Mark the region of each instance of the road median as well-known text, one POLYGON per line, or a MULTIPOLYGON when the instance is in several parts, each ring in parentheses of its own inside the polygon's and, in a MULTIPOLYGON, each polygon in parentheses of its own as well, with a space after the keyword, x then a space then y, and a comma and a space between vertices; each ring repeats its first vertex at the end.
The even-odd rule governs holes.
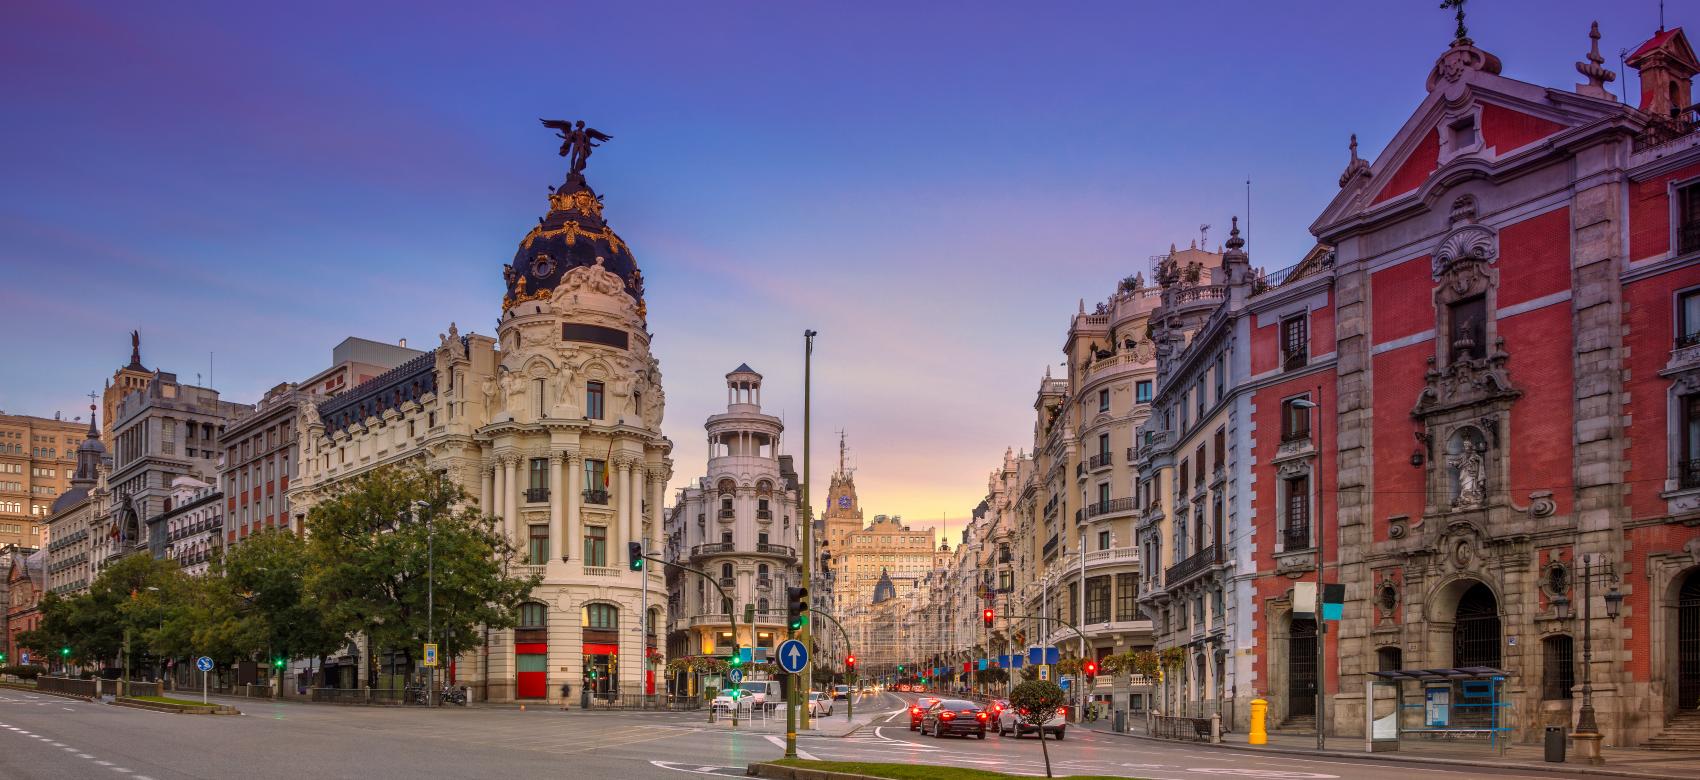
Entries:
POLYGON ((240 715, 240 711, 227 705, 217 704, 203 704, 198 702, 160 697, 116 697, 113 701, 113 705, 160 712, 185 714, 240 715))
MULTIPOLYGON (((932 765, 861 762, 847 762, 783 759, 776 761, 750 764, 749 775, 776 780, 1004 780, 1021 776, 984 770, 932 765)), ((1100 775, 1058 776, 1055 780, 1129 780, 1100 775)))

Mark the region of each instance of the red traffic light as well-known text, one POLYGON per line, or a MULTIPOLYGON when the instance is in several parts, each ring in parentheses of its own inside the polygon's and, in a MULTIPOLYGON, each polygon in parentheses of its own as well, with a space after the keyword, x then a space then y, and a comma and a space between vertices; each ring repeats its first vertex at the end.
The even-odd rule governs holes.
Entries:
POLYGON ((985 625, 989 628, 993 626, 995 615, 995 610, 988 608, 983 611, 983 618, 985 625))
POLYGON ((849 669, 854 669, 856 663, 856 659, 854 655, 848 655, 846 658, 846 664, 849 669))
POLYGON ((1084 665, 1084 672, 1087 677, 1095 677, 1098 672, 1098 664, 1094 661, 1087 661, 1084 665))

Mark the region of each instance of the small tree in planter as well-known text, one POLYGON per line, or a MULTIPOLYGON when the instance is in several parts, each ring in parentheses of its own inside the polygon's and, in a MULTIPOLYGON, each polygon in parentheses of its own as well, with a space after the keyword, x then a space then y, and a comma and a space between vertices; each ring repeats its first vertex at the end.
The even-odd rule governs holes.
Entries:
POLYGON ((1054 717, 1066 702, 1066 694, 1057 684, 1043 680, 1032 680, 1019 684, 1011 694, 1010 704, 1016 711, 1016 717, 1023 723, 1036 729, 1039 735, 1046 768, 1046 777, 1052 777, 1052 771, 1045 742, 1044 724, 1054 717))

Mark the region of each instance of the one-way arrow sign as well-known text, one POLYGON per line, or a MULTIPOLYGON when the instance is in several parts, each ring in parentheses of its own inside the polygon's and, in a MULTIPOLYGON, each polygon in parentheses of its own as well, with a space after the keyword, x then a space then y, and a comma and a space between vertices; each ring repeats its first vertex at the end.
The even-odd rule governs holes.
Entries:
POLYGON ((778 649, 779 661, 782 669, 789 673, 800 673, 808 662, 809 654, 807 648, 800 640, 790 639, 782 643, 778 649))

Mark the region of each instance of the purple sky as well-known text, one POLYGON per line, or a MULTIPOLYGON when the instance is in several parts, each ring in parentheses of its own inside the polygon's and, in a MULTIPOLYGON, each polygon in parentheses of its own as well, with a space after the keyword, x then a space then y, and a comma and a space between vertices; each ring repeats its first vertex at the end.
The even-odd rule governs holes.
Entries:
MULTIPOLYGON (((819 329, 815 368, 816 479, 823 486, 836 456, 836 429, 848 430, 864 507, 924 524, 968 515, 1006 447, 1030 444, 1033 392, 1047 364, 1057 363, 1069 314, 1209 222, 1214 245, 1245 206, 1244 180, 1255 180, 1252 262, 1273 269, 1293 264, 1312 243, 1306 227, 1335 192, 1350 132, 1374 156, 1421 99, 1427 70, 1451 39, 1451 18, 1429 1, 1279 3, 626 3, 268 4, 234 12, 227 2, 118 4, 23 0, 0 12, 0 106, 0 306, 12 330, 0 383, 0 410, 72 417, 127 355, 129 329, 143 331, 144 361, 192 381, 215 353, 215 384, 229 399, 252 403, 267 387, 321 370, 344 335, 431 344, 448 323, 492 333, 506 263, 566 167, 537 117, 583 118, 617 138, 594 156, 588 174, 646 274, 651 322, 668 389, 666 432, 676 443, 676 486, 703 471, 703 419, 724 405, 723 373, 745 361, 766 374, 768 409, 788 419, 791 451, 801 450, 801 330, 819 329)), ((1657 2, 1472 2, 1471 37, 1504 60, 1506 76, 1568 89, 1597 17, 1609 66, 1657 28, 1657 2)))

